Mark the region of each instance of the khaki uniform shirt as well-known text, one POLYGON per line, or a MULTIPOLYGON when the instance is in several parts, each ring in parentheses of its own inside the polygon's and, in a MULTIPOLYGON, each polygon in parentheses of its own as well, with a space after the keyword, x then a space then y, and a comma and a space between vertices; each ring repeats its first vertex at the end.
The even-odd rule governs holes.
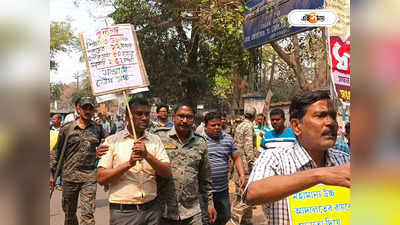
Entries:
POLYGON ((201 136, 192 131, 186 143, 182 143, 177 136, 175 128, 173 127, 169 129, 165 128, 160 128, 154 133, 160 136, 171 162, 171 171, 172 175, 171 179, 161 179, 160 183, 162 183, 159 190, 163 217, 174 220, 183 220, 191 217, 197 214, 201 213, 199 198, 203 198, 204 202, 208 202, 209 208, 213 206, 211 187, 211 172, 208 157, 206 140, 201 136))
MULTIPOLYGON (((117 182, 114 182, 109 185, 109 202, 113 203, 128 204, 142 204, 151 201, 157 197, 157 193, 156 172, 146 160, 136 163, 136 165, 123 174, 117 182)), ((115 168, 129 160, 131 156, 134 139, 127 129, 126 129, 106 138, 104 144, 110 147, 106 154, 99 161, 98 167, 109 168, 115 168)), ((165 151, 163 144, 158 136, 145 132, 144 137, 141 138, 145 145, 148 153, 152 155, 160 161, 169 163, 169 159, 165 151)))

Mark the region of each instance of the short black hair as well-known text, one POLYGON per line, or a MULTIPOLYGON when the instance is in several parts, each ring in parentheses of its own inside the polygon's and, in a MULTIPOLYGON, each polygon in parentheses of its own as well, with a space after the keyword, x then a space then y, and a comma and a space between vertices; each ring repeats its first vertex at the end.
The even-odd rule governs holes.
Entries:
POLYGON ((330 96, 328 91, 317 90, 317 91, 302 92, 296 95, 292 98, 291 104, 289 109, 290 119, 297 119, 302 120, 304 116, 306 113, 308 106, 318 101, 323 100, 331 100, 330 96))
POLYGON ((148 100, 146 98, 139 96, 135 96, 131 98, 128 103, 129 107, 132 108, 132 106, 137 105, 150 106, 148 100))
POLYGON ((227 114, 223 112, 219 114, 222 115, 220 116, 226 118, 227 116, 227 114))
POLYGON ((191 107, 191 105, 186 103, 181 103, 183 104, 179 104, 175 107, 174 111, 175 115, 176 113, 180 108, 184 106, 189 107, 190 107, 193 113, 193 114, 197 114, 196 113, 194 109, 192 105, 191 107))
POLYGON ((205 126, 207 126, 208 122, 209 121, 215 119, 221 119, 221 115, 222 117, 221 113, 217 112, 209 112, 205 115, 204 120, 205 126))
POLYGON ((280 108, 275 108, 271 110, 270 113, 270 117, 274 115, 281 115, 279 116, 283 119, 285 119, 285 115, 284 111, 280 108))
POLYGON ((156 112, 159 113, 161 108, 166 108, 167 109, 167 113, 169 112, 169 108, 168 105, 164 104, 160 104, 162 105, 158 105, 156 109, 156 112))
POLYGON ((345 126, 345 129, 346 135, 350 133, 350 122, 347 122, 345 126))
POLYGON ((81 96, 78 97, 77 96, 74 102, 75 107, 77 107, 81 99, 81 96))
POLYGON ((255 116, 259 117, 257 116, 262 116, 264 119, 265 117, 263 113, 259 113, 255 116))

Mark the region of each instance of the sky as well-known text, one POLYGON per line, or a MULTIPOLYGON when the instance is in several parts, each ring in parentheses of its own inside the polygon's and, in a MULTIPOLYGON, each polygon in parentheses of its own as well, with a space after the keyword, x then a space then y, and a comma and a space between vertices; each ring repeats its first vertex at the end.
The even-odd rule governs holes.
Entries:
MULTIPOLYGON (((79 33, 87 30, 94 29, 104 26, 106 17, 108 25, 113 24, 112 19, 106 16, 114 10, 112 6, 102 6, 100 7, 94 3, 90 3, 85 0, 80 0, 79 7, 75 6, 72 0, 50 0, 49 5, 50 22, 55 21, 59 22, 64 21, 71 23, 72 30, 77 37, 79 37, 79 33)), ((81 73, 86 69, 85 62, 79 62, 79 60, 82 55, 81 49, 77 51, 68 53, 61 53, 56 56, 56 60, 58 64, 58 71, 50 71, 50 82, 55 83, 61 82, 64 83, 76 82, 76 79, 73 77, 75 73, 81 73)))

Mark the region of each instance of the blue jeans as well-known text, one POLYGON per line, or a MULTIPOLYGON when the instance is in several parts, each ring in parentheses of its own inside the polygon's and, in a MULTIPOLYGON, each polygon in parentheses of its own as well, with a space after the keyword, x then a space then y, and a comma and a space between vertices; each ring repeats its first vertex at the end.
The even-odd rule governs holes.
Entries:
POLYGON ((217 212, 217 218, 214 224, 212 225, 224 225, 230 220, 231 216, 231 209, 229 193, 228 189, 225 190, 220 192, 213 192, 213 200, 214 206, 217 212))

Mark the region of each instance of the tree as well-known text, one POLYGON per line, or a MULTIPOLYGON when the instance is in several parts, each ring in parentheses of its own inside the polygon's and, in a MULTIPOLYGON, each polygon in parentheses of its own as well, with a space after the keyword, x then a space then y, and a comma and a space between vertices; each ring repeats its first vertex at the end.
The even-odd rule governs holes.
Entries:
POLYGON ((92 93, 89 80, 87 71, 85 71, 81 74, 76 74, 77 77, 78 75, 81 79, 82 78, 79 83, 76 84, 76 89, 72 92, 71 97, 71 99, 77 99, 78 97, 85 96, 89 96, 94 98, 94 95, 93 97, 92 93))
POLYGON ((184 101, 194 106, 199 102, 213 95, 213 90, 218 69, 225 69, 214 66, 215 61, 211 57, 215 40, 223 38, 223 32, 219 31, 215 36, 209 31, 220 26, 212 23, 216 17, 220 17, 220 13, 225 10, 222 6, 226 6, 226 4, 220 4, 219 1, 188 1, 168 0, 158 1, 136 0, 118 0, 113 3, 116 10, 110 15, 116 23, 126 23, 135 24, 142 53, 151 84, 150 88, 151 92, 154 96, 159 96, 164 103, 173 103, 184 101))
POLYGON ((57 53, 70 51, 75 48, 79 48, 79 41, 77 37, 75 37, 71 29, 71 24, 66 22, 51 22, 50 27, 50 69, 53 70, 57 70, 57 62, 55 61, 55 57, 57 53))
POLYGON ((60 100, 60 98, 64 89, 65 85, 66 84, 60 83, 49 83, 50 97, 50 99, 51 101, 60 100))
POLYGON ((327 54, 326 42, 327 40, 325 28, 318 28, 298 34, 282 40, 272 42, 271 46, 277 53, 288 65, 294 72, 300 88, 303 90, 312 90, 324 88, 328 88, 329 84, 329 66, 327 58, 327 54))

